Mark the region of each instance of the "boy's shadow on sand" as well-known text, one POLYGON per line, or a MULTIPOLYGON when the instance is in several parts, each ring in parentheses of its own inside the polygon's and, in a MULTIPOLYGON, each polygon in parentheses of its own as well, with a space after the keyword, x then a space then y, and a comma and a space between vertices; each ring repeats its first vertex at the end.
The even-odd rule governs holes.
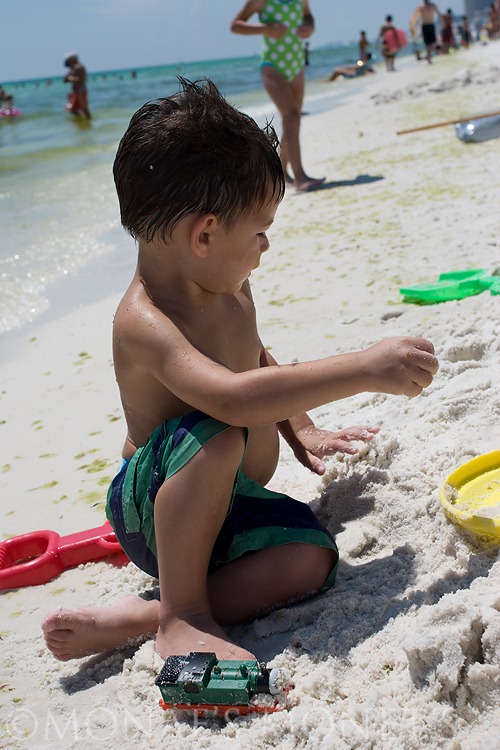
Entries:
MULTIPOLYGON (((385 179, 383 176, 368 175, 364 174, 362 175, 358 175, 355 179, 349 180, 327 181, 305 192, 309 193, 343 187, 349 187, 373 183, 385 179)), ((299 196, 304 194, 304 192, 298 191, 292 194, 295 196, 299 196)))
MULTIPOLYGON (((415 588, 409 595, 404 594, 416 579, 415 559, 426 539, 416 536, 408 542, 395 548, 390 554, 353 565, 342 560, 342 548, 335 586, 322 595, 279 611, 273 624, 273 612, 268 617, 269 624, 257 644, 252 625, 233 628, 230 634, 242 645, 257 653, 259 660, 268 661, 286 649, 312 655, 319 661, 330 656, 346 657, 351 649, 383 629, 389 621, 415 607, 436 604, 444 595, 468 588, 476 578, 487 575, 496 558, 471 541, 467 570, 453 574, 448 570, 425 589, 415 588)), ((388 482, 387 472, 376 467, 370 467, 361 474, 354 473, 348 477, 337 479, 326 487, 314 510, 324 525, 328 526, 334 536, 343 531, 347 523, 363 517, 373 511, 376 502, 369 486, 388 482)), ((371 555, 377 542, 368 536, 366 544, 360 543, 359 557, 371 555)))

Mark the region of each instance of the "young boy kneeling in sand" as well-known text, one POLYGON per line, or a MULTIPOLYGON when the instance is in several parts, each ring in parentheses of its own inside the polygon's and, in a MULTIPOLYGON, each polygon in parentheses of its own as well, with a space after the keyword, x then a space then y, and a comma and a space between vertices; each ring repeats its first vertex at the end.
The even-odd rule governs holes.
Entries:
POLYGON ((317 429, 305 411, 365 391, 417 396, 431 382, 438 366, 431 342, 420 338, 389 338, 365 350, 302 363, 278 365, 260 341, 248 278, 270 246, 266 236, 284 192, 284 179, 273 129, 261 130, 251 118, 229 106, 210 81, 200 85, 182 80, 181 93, 146 104, 134 115, 118 149, 114 169, 122 222, 138 243, 138 269, 117 310, 114 325, 114 364, 128 429, 123 452, 124 464, 108 492, 107 514, 126 553, 137 566, 159 580, 160 601, 128 596, 108 607, 58 611, 48 615, 43 624, 47 646, 58 659, 65 660, 116 647, 135 635, 156 632, 156 649, 162 657, 194 651, 215 652, 219 659, 254 657, 231 641, 222 627, 249 620, 276 607, 322 591, 334 583, 338 556, 335 541, 306 504, 264 488, 277 468, 280 432, 302 464, 320 475, 326 470, 321 458, 339 451, 355 453, 351 440, 370 441, 379 428, 357 426, 334 433, 317 429))

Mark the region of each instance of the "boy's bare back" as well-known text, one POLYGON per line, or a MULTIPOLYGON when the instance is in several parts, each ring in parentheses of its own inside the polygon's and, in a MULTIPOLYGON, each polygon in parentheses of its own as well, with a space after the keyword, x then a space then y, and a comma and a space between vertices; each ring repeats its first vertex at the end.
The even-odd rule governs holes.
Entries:
MULTIPOLYGON (((269 246, 265 233, 272 222, 277 203, 269 207, 252 213, 238 221, 238 237, 222 228, 214 217, 207 215, 204 220, 197 216, 186 217, 173 232, 170 243, 143 243, 140 239, 138 269, 118 308, 114 321, 113 350, 116 375, 127 422, 128 434, 123 453, 127 459, 144 443, 155 428, 166 420, 181 416, 195 409, 211 414, 217 398, 225 400, 231 374, 254 370, 260 367, 263 348, 257 332, 255 310, 247 278, 269 246), (221 232, 225 236, 227 248, 221 242, 221 232), (164 263, 166 252, 172 262, 164 263)), ((254 426, 249 436, 245 462, 246 473, 259 481, 268 481, 276 467, 278 447, 276 423, 254 426)), ((222 417, 225 409, 222 403, 218 408, 222 417)))

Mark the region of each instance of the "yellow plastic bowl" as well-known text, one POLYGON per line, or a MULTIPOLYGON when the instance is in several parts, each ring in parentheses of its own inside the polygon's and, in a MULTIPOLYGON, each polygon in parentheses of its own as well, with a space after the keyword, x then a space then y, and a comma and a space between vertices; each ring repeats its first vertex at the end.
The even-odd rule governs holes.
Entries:
POLYGON ((440 493, 440 502, 445 512, 450 519, 470 531, 479 534, 500 539, 500 449, 490 453, 481 455, 459 467, 450 474, 442 485, 440 493))

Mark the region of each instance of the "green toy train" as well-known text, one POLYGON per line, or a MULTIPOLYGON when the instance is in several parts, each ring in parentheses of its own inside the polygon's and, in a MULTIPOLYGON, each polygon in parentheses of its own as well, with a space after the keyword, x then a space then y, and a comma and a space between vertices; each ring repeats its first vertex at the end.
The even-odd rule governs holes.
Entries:
POLYGON ((169 656, 155 681, 162 695, 160 702, 161 708, 184 710, 206 715, 211 714, 221 716, 233 713, 241 715, 255 712, 268 713, 278 710, 277 701, 271 701, 269 705, 250 702, 258 694, 268 694, 275 697, 282 692, 277 686, 281 671, 275 668, 270 669, 256 661, 218 660, 214 653, 192 652, 185 656, 169 656))

